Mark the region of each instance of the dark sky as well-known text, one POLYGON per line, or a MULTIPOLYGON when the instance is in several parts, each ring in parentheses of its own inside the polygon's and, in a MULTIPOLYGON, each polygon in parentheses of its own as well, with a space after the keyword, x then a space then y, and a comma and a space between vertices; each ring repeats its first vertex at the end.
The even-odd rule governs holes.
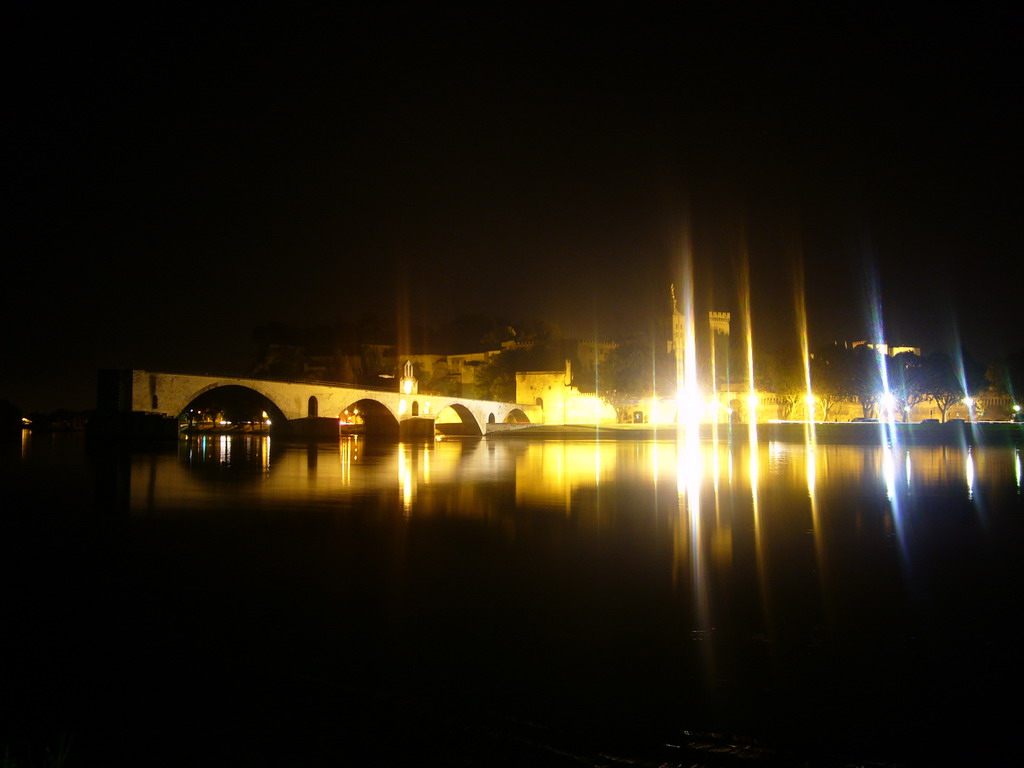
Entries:
POLYGON ((1021 17, 968 6, 845 6, 784 16, 774 5, 709 4, 679 5, 672 16, 558 14, 513 10, 482 15, 366 12, 300 20, 265 11, 64 18, 33 3, 10 15, 5 33, 8 233, 1 396, 27 410, 91 407, 98 367, 148 367, 169 370, 234 370, 251 358, 253 329, 272 320, 297 324, 355 320, 364 312, 430 323, 472 311, 556 321, 566 333, 605 339, 647 327, 666 306, 668 282, 678 281, 686 231, 693 242, 698 306, 737 312, 736 263, 745 245, 750 257, 755 340, 774 345, 795 341, 793 308, 795 266, 803 264, 812 343, 865 337, 874 285, 890 340, 934 349, 958 335, 985 360, 1024 346, 1020 178, 1021 17))

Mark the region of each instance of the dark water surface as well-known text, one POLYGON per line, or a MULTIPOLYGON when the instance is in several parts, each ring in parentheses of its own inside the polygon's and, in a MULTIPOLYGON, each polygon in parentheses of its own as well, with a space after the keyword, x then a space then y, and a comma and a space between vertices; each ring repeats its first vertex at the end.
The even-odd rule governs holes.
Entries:
POLYGON ((289 765, 858 765, 1015 764, 1021 675, 1019 619, 1024 523, 1020 448, 881 447, 705 442, 693 453, 673 441, 485 439, 374 446, 358 439, 306 446, 252 436, 196 438, 159 451, 90 446, 74 435, 36 435, 3 446, 0 526, 0 752, 24 765, 45 765, 45 751, 68 747, 67 765, 289 765))

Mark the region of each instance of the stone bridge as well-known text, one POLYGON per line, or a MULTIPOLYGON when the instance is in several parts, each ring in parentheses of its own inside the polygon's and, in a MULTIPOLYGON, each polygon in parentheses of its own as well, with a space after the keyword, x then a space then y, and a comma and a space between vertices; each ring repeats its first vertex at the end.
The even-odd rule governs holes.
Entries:
POLYGON ((177 421, 200 396, 225 387, 240 387, 256 393, 265 399, 274 430, 284 427, 298 434, 337 435, 340 422, 356 417, 368 433, 403 436, 433 436, 439 415, 446 433, 478 435, 509 428, 510 424, 540 420, 539 407, 458 397, 419 393, 412 387, 405 387, 407 393, 360 388, 310 381, 304 382, 145 371, 137 370, 101 372, 99 388, 99 410, 177 421))

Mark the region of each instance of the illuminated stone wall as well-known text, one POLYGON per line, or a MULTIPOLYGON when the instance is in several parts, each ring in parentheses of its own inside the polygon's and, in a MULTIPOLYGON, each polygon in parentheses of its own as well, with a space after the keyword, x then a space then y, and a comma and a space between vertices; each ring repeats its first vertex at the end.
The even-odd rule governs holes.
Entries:
POLYGON ((543 424, 614 424, 617 420, 614 408, 597 396, 581 394, 577 388, 566 383, 572 379, 568 363, 565 371, 533 372, 516 373, 516 402, 535 405, 542 407, 543 424))

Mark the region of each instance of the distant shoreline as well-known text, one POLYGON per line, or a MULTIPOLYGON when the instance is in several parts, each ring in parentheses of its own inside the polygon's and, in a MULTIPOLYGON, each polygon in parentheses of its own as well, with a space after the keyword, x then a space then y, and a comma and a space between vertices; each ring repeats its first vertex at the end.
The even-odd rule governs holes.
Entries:
MULTIPOLYGON (((893 426, 893 434, 900 445, 934 445, 991 444, 1024 445, 1024 425, 1010 422, 951 422, 940 424, 906 423, 897 422, 893 426)), ((547 437, 561 439, 676 439, 677 425, 622 424, 602 425, 509 424, 505 425, 490 425, 487 438, 528 438, 547 437)), ((818 444, 843 444, 868 445, 888 442, 887 425, 880 423, 823 422, 814 424, 815 439, 818 444)), ((805 443, 807 424, 803 422, 770 422, 757 424, 758 440, 805 443)), ((749 424, 700 424, 699 435, 702 440, 713 440, 716 432, 719 439, 746 443, 750 438, 749 424)))

